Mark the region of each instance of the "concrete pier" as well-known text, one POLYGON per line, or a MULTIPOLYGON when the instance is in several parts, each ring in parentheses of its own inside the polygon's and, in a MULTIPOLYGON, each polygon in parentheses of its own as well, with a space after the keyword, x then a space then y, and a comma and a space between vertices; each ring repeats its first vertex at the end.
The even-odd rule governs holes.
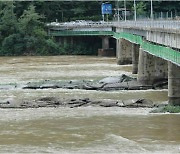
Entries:
POLYGON ((153 80, 157 81, 161 81, 166 79, 167 81, 168 77, 168 62, 167 61, 162 59, 163 58, 155 57, 154 55, 155 65, 155 79, 153 80))
POLYGON ((126 40, 122 39, 117 39, 116 46, 117 63, 117 64, 121 65, 128 64, 132 64, 132 43, 126 40))
POLYGON ((169 104, 174 105, 180 105, 180 67, 170 62, 168 64, 168 92, 169 104))
POLYGON ((100 49, 98 49, 98 56, 112 57, 116 57, 114 56, 116 55, 114 49, 109 47, 109 37, 107 36, 101 37, 102 39, 102 48, 100 49))
POLYGON ((146 85, 147 84, 152 84, 159 81, 166 80, 167 80, 168 76, 168 68, 167 61, 164 60, 160 58, 154 56, 142 50, 144 49, 140 48, 139 51, 140 52, 139 55, 138 73, 138 81, 142 84, 146 85))
POLYGON ((108 36, 104 36, 103 38, 102 36, 102 49, 109 49, 109 37, 108 36))
POLYGON ((138 81, 142 84, 147 85, 149 84, 153 84, 155 77, 155 63, 154 56, 151 55, 146 52, 141 48, 139 50, 139 57, 138 72, 138 81))
POLYGON ((132 47, 132 65, 133 63, 132 68, 132 74, 137 74, 138 72, 138 68, 139 54, 139 50, 140 46, 138 44, 134 44, 133 42, 132 47))

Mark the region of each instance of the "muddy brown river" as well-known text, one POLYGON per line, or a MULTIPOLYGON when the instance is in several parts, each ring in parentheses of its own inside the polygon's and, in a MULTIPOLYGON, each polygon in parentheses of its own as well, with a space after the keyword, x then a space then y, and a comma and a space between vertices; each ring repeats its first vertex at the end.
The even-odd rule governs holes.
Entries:
MULTIPOLYGON (((88 153, 147 153, 180 153, 180 114, 149 114, 150 108, 123 108, 113 107, 109 108, 95 107, 80 107, 78 108, 49 108, 27 109, 0 109, 0 153, 88 153)), ((0 84, 7 85, 5 84, 25 83, 34 81, 49 80, 90 80, 101 79, 108 76, 117 76, 123 74, 131 75, 132 65, 117 66, 115 58, 108 58, 85 56, 57 56, 51 57, 47 56, 45 57, 0 57, 0 84)), ((51 96, 66 98, 87 98, 111 100, 130 99, 146 98, 158 103, 166 102, 168 99, 167 94, 167 90, 135 90, 99 91, 60 89, 41 89, 35 90, 29 89, 13 88, 8 90, 4 89, 0 89, 0 99, 12 98, 30 100, 35 98, 51 96)))

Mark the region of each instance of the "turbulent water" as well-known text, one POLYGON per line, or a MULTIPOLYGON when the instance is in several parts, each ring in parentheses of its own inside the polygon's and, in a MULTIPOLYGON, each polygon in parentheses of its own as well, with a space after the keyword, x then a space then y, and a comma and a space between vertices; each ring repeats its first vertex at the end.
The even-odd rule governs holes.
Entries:
MULTIPOLYGON (((150 153, 154 152, 161 153, 180 153, 180 127, 179 114, 149 114, 150 109, 120 108, 114 107, 110 108, 90 107, 82 108, 49 108, 27 109, 0 109, 0 153, 35 153, 33 152, 42 153, 46 152, 55 153, 117 153, 150 153)), ((107 58, 80 56, 58 56, 56 57, 0 57, 0 84, 26 83, 30 81, 51 80, 81 80, 86 79, 90 80, 99 79, 109 76, 117 76, 123 73, 131 75, 131 65, 117 66, 115 58, 107 58)), ((60 89, 22 90, 21 88, 13 89, 9 90, 0 90, 0 99, 10 98, 27 99, 32 99, 47 96, 51 96, 67 98, 81 98, 114 99, 112 100, 146 98, 159 103, 167 101, 167 90, 127 91, 114 91, 108 92, 102 91, 72 90, 60 89)))

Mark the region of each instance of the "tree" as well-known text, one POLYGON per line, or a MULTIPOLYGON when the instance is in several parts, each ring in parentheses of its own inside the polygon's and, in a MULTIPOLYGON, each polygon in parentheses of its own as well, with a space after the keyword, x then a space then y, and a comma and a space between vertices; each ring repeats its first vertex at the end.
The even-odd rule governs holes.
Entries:
POLYGON ((22 15, 19 19, 19 27, 21 27, 21 31, 20 32, 23 36, 24 34, 25 48, 26 48, 25 50, 26 54, 34 55, 35 53, 39 52, 44 44, 46 37, 47 37, 47 33, 45 31, 43 25, 45 25, 41 22, 42 16, 35 12, 35 7, 36 6, 30 5, 28 9, 24 11, 22 15))
POLYGON ((137 13, 138 14, 136 15, 143 16, 147 13, 145 11, 146 9, 146 3, 143 2, 139 2, 136 7, 137 13))
POLYGON ((42 21, 41 23, 42 16, 35 12, 35 7, 34 5, 30 5, 28 9, 24 11, 22 15, 19 19, 19 25, 21 28, 21 32, 27 35, 34 35, 34 31, 35 32, 37 28, 43 30, 43 25, 44 25, 42 21))
POLYGON ((18 30, 18 28, 16 16, 13 11, 14 7, 13 2, 0 2, 0 10, 1 8, 0 15, 0 32, 1 34, 0 41, 2 44, 3 39, 14 33, 16 33, 18 30))

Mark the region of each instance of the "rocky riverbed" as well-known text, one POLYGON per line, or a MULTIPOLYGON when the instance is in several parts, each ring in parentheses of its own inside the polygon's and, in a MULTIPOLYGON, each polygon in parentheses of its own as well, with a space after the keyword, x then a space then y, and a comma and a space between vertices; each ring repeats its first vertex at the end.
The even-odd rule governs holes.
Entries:
POLYGON ((75 89, 94 90, 101 90, 105 91, 118 90, 138 90, 157 89, 167 89, 168 82, 167 81, 167 80, 158 81, 151 85, 143 85, 138 82, 136 78, 131 77, 124 74, 120 75, 122 76, 107 77, 100 80, 55 80, 46 80, 34 82, 30 82, 23 84, 18 84, 14 83, 12 84, 6 84, 0 85, 0 89, 6 89, 6 90, 15 88, 30 89, 48 89, 50 88, 55 89, 59 88, 68 89, 75 89))
MULTIPOLYGON (((29 101, 25 100, 7 99, 3 100, 0 101, 0 108, 31 108, 50 107, 66 107, 70 108, 83 107, 93 106, 98 107, 132 107, 130 108, 144 107, 149 108, 158 107, 161 105, 153 103, 152 101, 147 99, 129 100, 94 100, 89 98, 85 98, 73 99, 75 98, 70 99, 51 97, 44 97, 33 100, 29 101)), ((165 105, 167 104, 162 104, 165 105)))
POLYGON ((22 86, 23 89, 44 89, 51 88, 56 89, 56 88, 75 89, 96 90, 102 90, 106 91, 115 90, 138 90, 157 89, 162 89, 167 88, 167 82, 166 80, 155 82, 154 84, 150 85, 143 85, 138 82, 136 78, 131 77, 124 74, 120 75, 122 76, 108 77, 104 78, 100 80, 95 81, 79 80, 61 81, 56 81, 46 80, 39 82, 30 82, 25 85, 22 86))
MULTIPOLYGON (((34 90, 41 89, 50 89, 48 88, 55 89, 59 88, 66 89, 72 89, 95 90, 109 91, 114 90, 139 90, 156 89, 160 89, 167 88, 167 81, 163 81, 157 82, 152 85, 143 85, 139 83, 138 82, 136 78, 131 77, 124 74, 120 75, 122 76, 107 77, 100 80, 71 80, 67 81, 63 80, 59 81, 55 80, 46 80, 34 82, 30 82, 23 84, 14 84, 0 85, 0 89, 6 90, 11 89, 30 89, 34 90)), ((158 105, 148 99, 143 99, 143 98, 132 100, 107 100, 101 99, 103 100, 97 100, 90 98, 72 98, 70 99, 58 97, 40 97, 42 98, 38 98, 30 100, 21 100, 9 98, 0 101, 0 108, 28 108, 51 107, 67 107, 71 108, 80 107, 94 106, 107 107, 147 107, 151 108, 153 107, 157 107, 158 105)))

